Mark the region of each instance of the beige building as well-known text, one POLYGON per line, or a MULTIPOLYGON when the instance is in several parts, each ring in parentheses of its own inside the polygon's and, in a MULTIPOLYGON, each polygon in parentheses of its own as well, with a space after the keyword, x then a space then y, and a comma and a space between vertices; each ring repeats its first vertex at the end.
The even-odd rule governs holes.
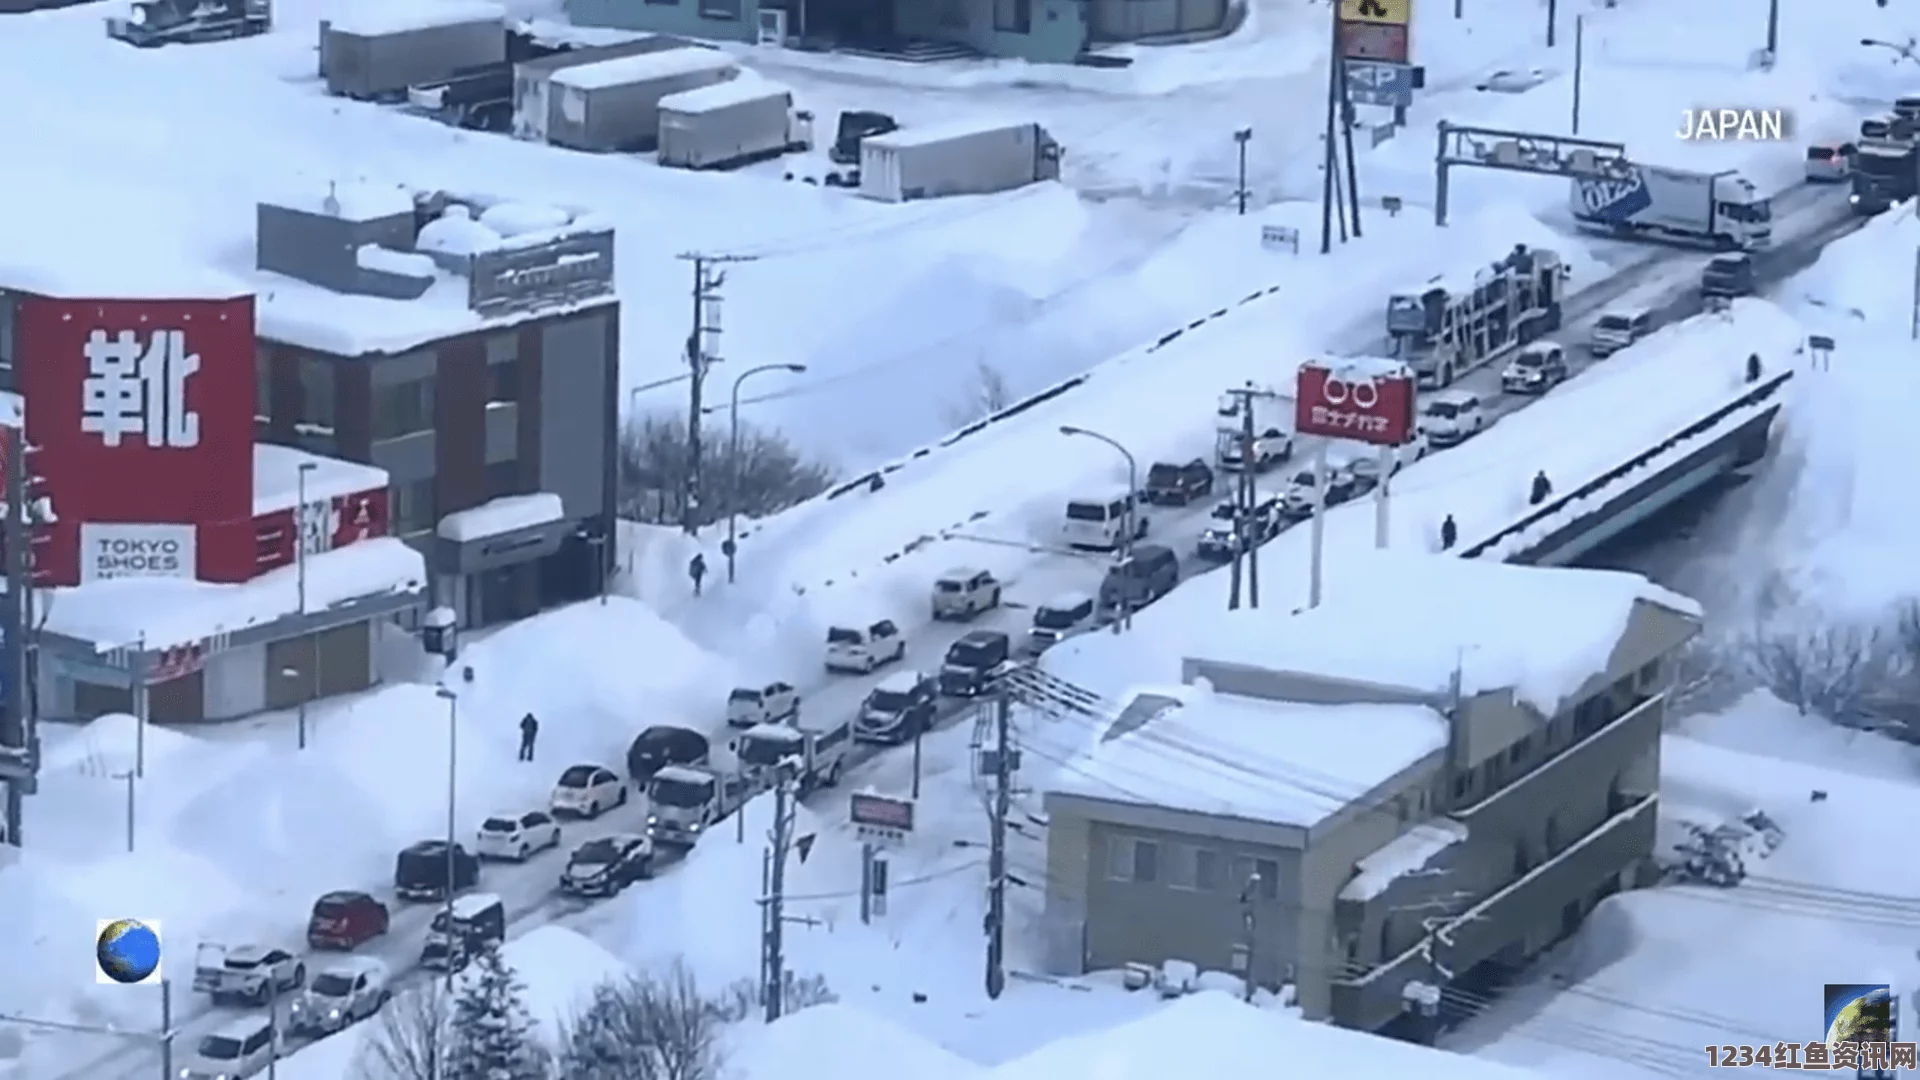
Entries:
POLYGON ((1698 608, 1632 574, 1513 567, 1437 557, 1382 556, 1361 585, 1345 588, 1312 612, 1146 612, 1135 624, 1147 640, 1086 639, 1053 672, 1121 703, 1048 786, 1047 924, 1052 961, 1064 973, 1183 958, 1211 970, 1247 970, 1262 984, 1293 983, 1306 1015, 1372 1031, 1397 1025, 1433 987, 1444 1005, 1471 1002, 1448 985, 1518 965, 1572 931, 1605 895, 1638 884, 1654 847, 1661 721, 1673 655, 1698 632, 1698 608), (1179 672, 1161 688, 1100 685, 1101 650, 1115 651, 1113 670, 1149 674, 1154 664, 1137 658, 1181 642, 1179 672))

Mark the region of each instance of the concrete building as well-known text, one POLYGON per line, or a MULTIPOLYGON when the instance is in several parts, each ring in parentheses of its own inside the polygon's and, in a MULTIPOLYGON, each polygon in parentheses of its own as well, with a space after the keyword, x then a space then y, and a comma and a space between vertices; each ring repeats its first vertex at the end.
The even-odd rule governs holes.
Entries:
POLYGON ((1015 58, 1042 63, 1074 63, 1100 45, 1138 41, 1197 40, 1229 33, 1238 23, 1240 8, 1233 0, 883 0, 877 4, 859 0, 567 0, 566 11, 575 25, 657 32, 708 40, 792 42, 810 48, 833 48, 864 55, 920 60, 975 56, 1015 58))
MULTIPOLYGON (((618 429, 618 305, 613 292, 613 233, 558 210, 524 223, 448 197, 335 192, 331 197, 259 205, 257 247, 260 269, 370 306, 366 317, 429 327, 403 337, 383 334, 380 322, 338 341, 278 339, 264 326, 255 363, 256 425, 260 438, 379 467, 392 477, 391 532, 429 556, 434 602, 454 607, 466 626, 492 624, 600 592, 613 565, 618 429), (529 228, 543 235, 516 234, 509 248, 500 232, 529 228)), ((528 208, 507 203, 505 209, 524 218, 528 208)))
MULTIPOLYGON (((1637 883, 1654 846, 1661 723, 1673 656, 1698 632, 1698 608, 1632 574, 1523 568, 1436 557, 1382 557, 1315 611, 1221 613, 1206 626, 1190 626, 1177 683, 1127 692, 1086 748, 1048 787, 1048 922, 1058 968, 1085 970, 1181 958, 1218 971, 1248 969, 1261 984, 1294 983, 1305 1015, 1367 1030, 1422 1028, 1410 1011, 1408 988, 1464 986, 1518 966, 1574 929, 1602 897, 1637 883)), ((1094 675, 1107 644, 1089 637, 1070 667, 1078 685, 1113 695, 1094 675)))

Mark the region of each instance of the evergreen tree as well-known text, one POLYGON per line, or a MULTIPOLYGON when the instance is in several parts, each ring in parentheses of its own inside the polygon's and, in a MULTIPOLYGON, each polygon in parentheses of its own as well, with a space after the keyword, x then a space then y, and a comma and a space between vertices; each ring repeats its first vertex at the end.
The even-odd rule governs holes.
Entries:
POLYGON ((475 955, 453 1005, 452 1042, 442 1074, 443 1080, 549 1080, 549 1057, 538 1037, 524 999, 524 985, 495 949, 490 946, 475 955))

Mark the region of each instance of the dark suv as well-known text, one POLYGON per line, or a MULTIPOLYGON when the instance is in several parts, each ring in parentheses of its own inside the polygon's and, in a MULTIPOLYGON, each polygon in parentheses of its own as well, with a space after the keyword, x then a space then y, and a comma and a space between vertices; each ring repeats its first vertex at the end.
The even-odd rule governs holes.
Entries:
POLYGON ((878 683, 867 696, 855 718, 854 735, 856 741, 895 745, 917 738, 933 726, 939 691, 936 678, 919 672, 900 672, 878 683))
POLYGON ((425 840, 405 848, 397 857, 394 882, 397 895, 403 899, 420 901, 444 899, 450 892, 458 893, 474 887, 478 880, 479 868, 477 857, 458 843, 452 844, 451 855, 445 840, 425 840))
POLYGON ((1214 488, 1215 478, 1212 468, 1203 460, 1195 459, 1184 464, 1156 463, 1149 468, 1145 486, 1144 499, 1148 504, 1184 506, 1198 498, 1209 496, 1214 488))
POLYGON ((1011 652, 1010 638, 1006 633, 992 630, 974 630, 955 641, 946 654, 939 675, 939 689, 945 695, 959 697, 973 697, 985 692, 995 671, 1009 659, 1011 652))
POLYGON ((654 725, 643 730, 631 745, 626 759, 632 782, 642 786, 661 768, 672 765, 705 766, 710 758, 710 745, 707 736, 689 728, 667 725, 654 725))

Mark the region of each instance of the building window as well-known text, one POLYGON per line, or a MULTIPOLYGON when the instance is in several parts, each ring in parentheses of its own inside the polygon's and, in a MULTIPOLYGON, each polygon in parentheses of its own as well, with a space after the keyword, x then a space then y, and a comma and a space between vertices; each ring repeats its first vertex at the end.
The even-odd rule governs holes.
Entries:
POLYGON ((1382 918, 1379 934, 1379 958, 1383 963, 1392 956, 1392 917, 1388 915, 1382 918))
POLYGON ((1650 693, 1657 685, 1660 679, 1661 671, 1660 660, 1656 658, 1641 667, 1636 675, 1636 683, 1641 691, 1650 693))
POLYGON ((419 480, 394 484, 392 491, 392 531, 394 535, 403 536, 433 528, 436 522, 434 487, 433 480, 419 480))
POLYGON ((332 433, 335 423, 335 371, 331 360, 304 354, 300 359, 299 367, 302 401, 298 423, 305 433, 332 433))
POLYGON ((1031 32, 1032 24, 1032 7, 1031 0, 994 0, 995 29, 1000 32, 1008 33, 1027 34, 1031 32))
POLYGON ((1274 900, 1279 896, 1278 865, 1275 860, 1241 856, 1234 859, 1230 883, 1236 891, 1246 888, 1252 882, 1250 892, 1255 899, 1274 900))
POLYGON ((741 0, 698 0, 698 11, 701 17, 712 19, 737 20, 741 17, 741 0))
POLYGON ((1574 715, 1574 732, 1576 739, 1587 737, 1606 725, 1611 715, 1611 704, 1604 693, 1595 695, 1581 702, 1576 708, 1574 715))
POLYGON ((1518 765, 1524 760, 1531 748, 1532 735, 1530 733, 1523 736, 1510 745, 1507 752, 1507 760, 1510 765, 1518 765))
POLYGON ((270 347, 265 342, 256 342, 255 373, 255 418, 259 421, 269 421, 272 415, 272 355, 270 347))
POLYGON ((1195 886, 1200 891, 1218 891, 1223 884, 1224 870, 1224 861, 1218 852, 1208 849, 1195 849, 1194 854, 1195 886))
POLYGON ((1206 849, 1183 845, 1172 847, 1169 851, 1170 860, 1167 869, 1167 883, 1173 888, 1198 891, 1212 891, 1220 888, 1221 862, 1218 852, 1206 849))
POLYGON ((373 438, 378 439, 396 438, 433 428, 434 397, 432 380, 423 378, 383 386, 375 385, 374 392, 373 438))
POLYGON ((516 330, 490 336, 485 342, 489 377, 489 402, 511 402, 520 400, 520 380, 519 335, 516 330))
POLYGON ((1115 880, 1142 883, 1154 883, 1158 878, 1159 849, 1155 842, 1124 837, 1115 837, 1110 840, 1109 857, 1109 877, 1115 880))

